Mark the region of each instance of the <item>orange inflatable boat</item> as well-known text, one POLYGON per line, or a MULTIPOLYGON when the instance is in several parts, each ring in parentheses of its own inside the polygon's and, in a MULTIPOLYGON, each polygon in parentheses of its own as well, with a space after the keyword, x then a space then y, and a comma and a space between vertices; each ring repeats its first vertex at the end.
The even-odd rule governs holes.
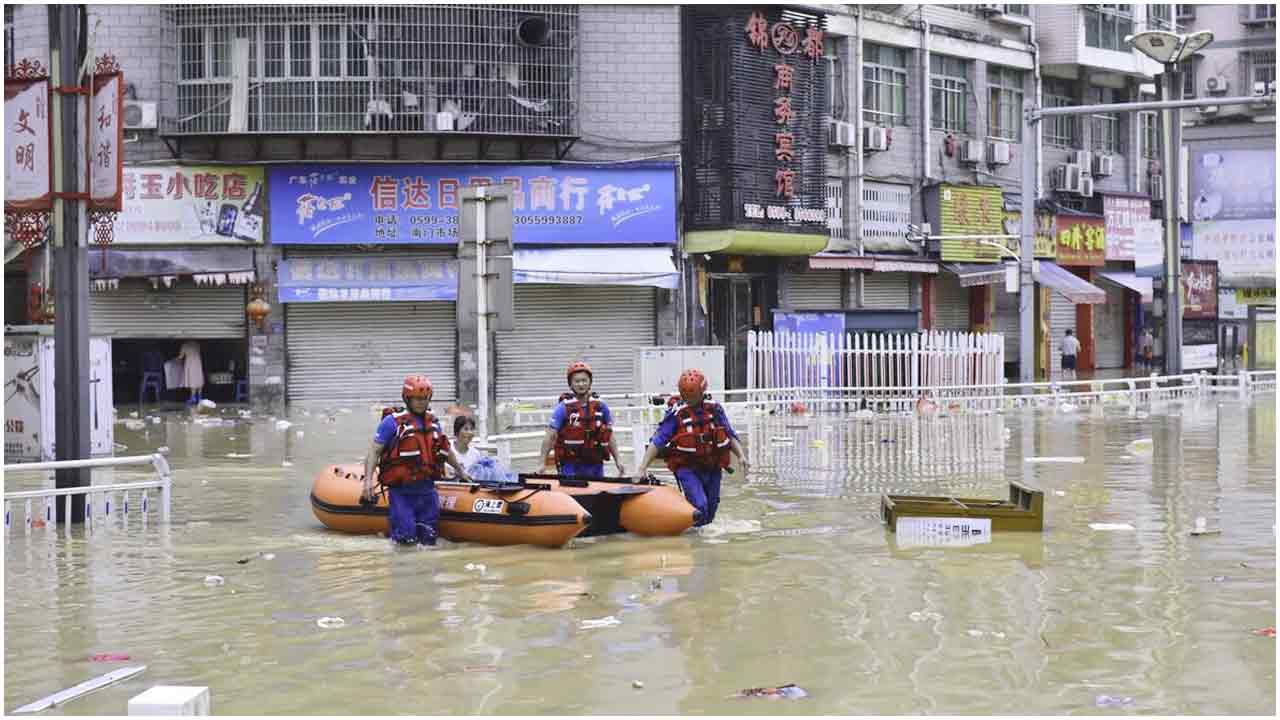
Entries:
MULTIPOLYGON (((438 528, 441 535, 449 540, 501 545, 529 544, 547 547, 561 547, 592 523, 592 516, 571 496, 554 488, 554 483, 524 481, 494 488, 445 481, 435 484, 442 504, 438 528)), ((384 492, 373 506, 360 503, 361 488, 364 470, 360 464, 326 466, 315 478, 310 498, 313 511, 318 520, 330 529, 357 534, 388 533, 388 498, 384 492)))
POLYGON ((567 476, 531 473, 517 476, 524 482, 549 482, 553 488, 574 498, 592 517, 591 525, 581 535, 588 536, 628 532, 643 536, 675 536, 689 530, 701 515, 674 486, 664 484, 652 475, 644 478, 603 478, 590 480, 567 476))

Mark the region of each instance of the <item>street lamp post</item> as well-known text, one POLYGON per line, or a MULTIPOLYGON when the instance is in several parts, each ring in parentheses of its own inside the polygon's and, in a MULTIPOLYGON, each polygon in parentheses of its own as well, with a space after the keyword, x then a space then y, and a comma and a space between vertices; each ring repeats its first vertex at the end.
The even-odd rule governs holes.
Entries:
MULTIPOLYGON (((1165 239, 1164 307, 1165 331, 1165 371, 1169 376, 1182 373, 1182 308, 1180 243, 1178 213, 1180 179, 1181 110, 1175 107, 1162 110, 1162 146, 1164 193, 1163 212, 1165 239)), ((1205 31, 1184 35, 1163 31, 1147 31, 1126 37, 1126 42, 1163 66, 1162 81, 1162 101, 1178 100, 1178 64, 1213 41, 1213 33, 1205 31)))

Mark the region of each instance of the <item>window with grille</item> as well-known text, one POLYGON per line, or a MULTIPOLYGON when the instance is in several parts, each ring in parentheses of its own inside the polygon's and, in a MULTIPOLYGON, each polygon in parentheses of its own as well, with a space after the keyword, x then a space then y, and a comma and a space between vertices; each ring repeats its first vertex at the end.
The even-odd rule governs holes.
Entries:
POLYGON ((1177 20, 1194 20, 1196 16, 1195 11, 1195 5, 1189 4, 1177 4, 1175 7, 1175 12, 1177 20))
POLYGON ((826 183, 826 201, 828 233, 830 241, 836 246, 846 238, 843 209, 844 205, 844 182, 840 179, 828 179, 826 183))
POLYGON ((1142 157, 1151 160, 1158 160, 1160 156, 1160 133, 1159 114, 1151 111, 1142 111, 1137 114, 1139 125, 1139 139, 1142 157))
POLYGON ((292 5, 254 6, 248 5, 168 5, 178 39, 177 118, 167 118, 163 130, 169 135, 237 132, 439 132, 563 136, 576 133, 577 8, 572 5, 292 5), (231 118, 232 107, 245 108, 243 117, 231 118), (247 102, 231 102, 232 94, 247 98, 247 102))
POLYGON ((1274 50, 1268 51, 1255 51, 1249 54, 1248 60, 1249 67, 1250 91, 1253 83, 1261 82, 1269 84, 1276 79, 1276 54, 1274 50))
MULTIPOLYGON (((1092 150, 1099 153, 1117 154, 1123 151, 1122 143, 1121 120, 1118 114, 1104 113, 1089 115, 1089 120, 1092 139, 1092 150)), ((1110 88, 1091 87, 1089 104, 1111 104, 1119 101, 1116 91, 1110 88)))
POLYGON ((846 96, 846 61, 838 52, 836 43, 826 43, 824 49, 824 60, 827 64, 827 77, 828 85, 826 115, 837 120, 848 120, 848 115, 846 96))
POLYGON ((862 238, 867 248, 876 251, 901 248, 907 226, 911 221, 911 205, 912 189, 910 185, 865 181, 863 185, 861 212, 862 225, 861 230, 862 238))
POLYGON ((1096 4, 1084 6, 1086 46, 1110 50, 1129 51, 1129 47, 1124 41, 1125 37, 1133 33, 1133 21, 1132 4, 1096 4))
POLYGON ((967 62, 956 58, 934 54, 931 58, 931 124, 933 129, 964 133, 968 130, 967 119, 967 96, 968 92, 967 71, 967 62))
POLYGON ((988 65, 989 115, 989 136, 1018 142, 1021 138, 1021 122, 1023 99, 1023 71, 994 65, 988 65))
MULTIPOLYGON (((1043 141, 1049 146, 1063 148, 1075 148, 1079 146, 1078 125, 1078 118, 1074 116, 1054 116, 1044 119, 1043 141)), ((1045 107, 1066 107, 1076 105, 1073 81, 1055 78, 1045 78, 1042 90, 1045 107)))
POLYGON ((1172 30, 1174 26, 1170 17, 1170 6, 1166 4, 1147 4, 1148 21, 1147 24, 1149 28, 1153 29, 1172 30))
POLYGON ((1008 15, 1025 17, 1029 17, 1028 4, 1005 4, 1003 7, 1003 14, 1008 15))
POLYGON ((908 51, 904 49, 865 43, 864 48, 863 70, 864 98, 863 118, 865 122, 886 126, 906 125, 906 98, 908 51))
POLYGON ((1178 64, 1182 80, 1182 92, 1183 98, 1192 98, 1196 97, 1196 79, 1194 66, 1191 60, 1186 60, 1178 64))
POLYGON ((1267 3, 1269 4, 1248 4, 1241 6, 1245 21, 1251 23, 1274 22, 1276 15, 1276 5, 1267 3))

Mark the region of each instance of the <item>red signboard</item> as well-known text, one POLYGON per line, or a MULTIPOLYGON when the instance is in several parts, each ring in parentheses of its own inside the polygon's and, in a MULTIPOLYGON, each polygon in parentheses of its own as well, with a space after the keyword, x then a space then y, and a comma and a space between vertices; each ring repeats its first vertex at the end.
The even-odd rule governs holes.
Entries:
POLYGON ((1102 218, 1072 216, 1060 214, 1056 216, 1056 260, 1058 264, 1066 266, 1095 266, 1100 267, 1105 265, 1105 224, 1102 218))
POLYGON ((763 14, 753 11, 744 29, 749 45, 763 52, 772 46, 782 57, 774 67, 773 89, 780 93, 773 101, 773 116, 778 128, 775 134, 774 158, 778 165, 774 176, 776 196, 786 201, 792 200, 796 193, 796 171, 790 166, 795 158, 795 138, 791 126, 796 116, 791 96, 796 69, 785 60, 799 50, 814 63, 823 57, 823 33, 815 28, 808 28, 803 39, 792 25, 785 21, 775 22, 771 28, 763 14))
POLYGON ((1216 319, 1218 315, 1218 265, 1216 261, 1194 260, 1183 260, 1182 265, 1183 319, 1216 319))

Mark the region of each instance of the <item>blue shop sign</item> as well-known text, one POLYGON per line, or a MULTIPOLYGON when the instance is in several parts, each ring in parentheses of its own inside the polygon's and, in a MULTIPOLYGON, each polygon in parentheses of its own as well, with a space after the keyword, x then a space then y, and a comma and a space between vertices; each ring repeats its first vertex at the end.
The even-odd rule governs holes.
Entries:
POLYGON ((540 165, 286 165, 273 167, 269 173, 271 241, 275 244, 396 244, 455 245, 461 190, 474 185, 507 184, 513 186, 514 242, 518 244, 569 245, 676 244, 675 166, 670 164, 620 167, 540 165))
POLYGON ((280 302, 382 302, 405 301, 454 301, 457 294, 457 263, 449 259, 330 258, 295 258, 282 261, 278 268, 278 296, 280 302))

